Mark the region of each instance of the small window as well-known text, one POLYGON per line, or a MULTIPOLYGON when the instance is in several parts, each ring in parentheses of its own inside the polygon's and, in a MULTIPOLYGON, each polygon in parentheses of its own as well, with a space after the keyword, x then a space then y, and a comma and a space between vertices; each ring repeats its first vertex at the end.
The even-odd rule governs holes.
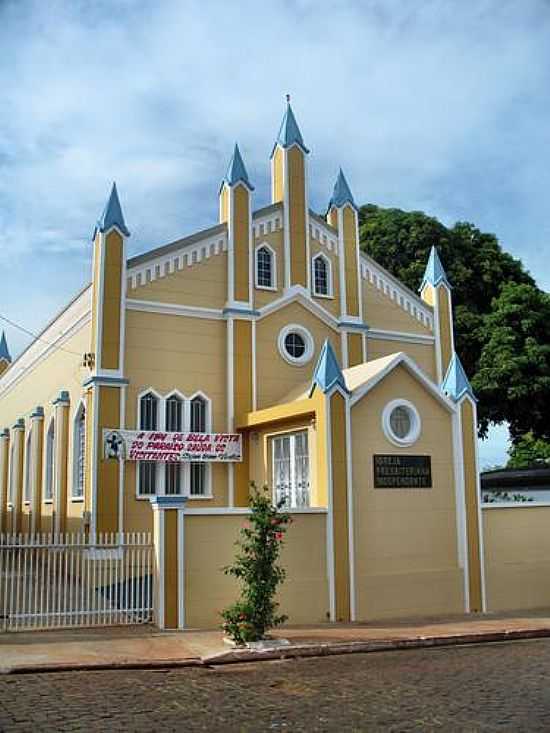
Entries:
POLYGON ((283 501, 286 508, 301 508, 310 506, 309 460, 307 431, 275 437, 272 440, 272 460, 273 482, 276 502, 283 501))
MULTIPOLYGON (((159 399, 153 393, 149 392, 140 398, 140 430, 154 431, 157 430, 158 424, 159 399)), ((138 494, 146 496, 156 494, 156 478, 157 464, 153 461, 140 461, 138 471, 138 494)))
MULTIPOLYGON (((190 407, 190 432, 206 432, 207 418, 207 403, 205 399, 201 397, 196 397, 191 400, 190 407)), ((211 468, 202 463, 190 463, 190 485, 189 490, 190 496, 204 496, 206 493, 206 487, 207 469, 211 468)))
MULTIPOLYGON (((181 432, 183 428, 183 400, 174 395, 166 399, 166 421, 165 419, 166 430, 172 432, 181 432)), ((165 464, 165 493, 171 495, 182 494, 182 480, 183 464, 179 462, 165 464)))
POLYGON ((421 421, 420 416, 415 406, 407 400, 400 399, 396 399, 387 404, 384 409, 382 415, 382 424, 383 430, 388 440, 398 446, 408 446, 413 444, 419 438, 421 430, 421 421))
POLYGON ((314 269, 314 295, 319 296, 331 296, 331 266, 329 261, 323 254, 319 254, 313 259, 314 269))
POLYGON ((284 359, 291 364, 296 365, 302 365, 308 362, 312 358, 314 351, 314 342, 310 333, 304 327, 297 325, 288 325, 281 330, 278 340, 279 352, 284 359))
POLYGON ((54 487, 55 455, 55 423, 53 419, 50 422, 46 436, 45 474, 44 499, 47 503, 53 501, 54 487))
POLYGON ((84 405, 81 404, 75 417, 74 440, 74 461, 73 490, 72 497, 76 499, 84 498, 85 477, 86 467, 86 413, 84 405))
POLYGON ((274 254, 271 249, 264 245, 261 245, 256 251, 256 287, 261 288, 275 289, 275 279, 274 254))
POLYGON ((25 464, 24 487, 24 501, 30 504, 32 496, 32 473, 31 452, 32 428, 28 433, 25 443, 25 464))

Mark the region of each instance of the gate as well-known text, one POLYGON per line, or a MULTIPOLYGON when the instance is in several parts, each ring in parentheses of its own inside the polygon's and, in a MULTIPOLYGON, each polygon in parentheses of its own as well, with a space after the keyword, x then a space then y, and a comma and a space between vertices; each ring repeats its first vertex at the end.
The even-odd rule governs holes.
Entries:
POLYGON ((150 623, 153 615, 154 553, 150 533, 99 533, 95 536, 83 533, 31 534, 0 534, 0 631, 25 631, 29 630, 150 623))

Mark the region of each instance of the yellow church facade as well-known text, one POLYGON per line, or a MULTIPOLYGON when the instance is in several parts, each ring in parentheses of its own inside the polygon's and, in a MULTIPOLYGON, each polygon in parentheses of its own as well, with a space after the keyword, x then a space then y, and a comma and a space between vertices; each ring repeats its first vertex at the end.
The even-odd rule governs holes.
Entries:
POLYGON ((220 571, 234 556, 233 544, 246 516, 251 482, 268 488, 294 516, 282 557, 288 576, 281 595, 282 609, 294 623, 366 620, 383 617, 483 611, 485 605, 482 523, 478 479, 475 399, 454 349, 451 288, 436 251, 432 251, 418 296, 359 249, 358 209, 341 170, 324 217, 311 211, 308 201, 308 151, 289 104, 270 157, 272 203, 255 210, 254 191, 237 145, 219 191, 219 222, 210 228, 128 259, 126 250, 128 231, 115 185, 93 235, 93 279, 14 362, 0 348, 0 532, 105 532, 154 531, 163 543, 166 570, 158 591, 162 596, 162 627, 207 627, 219 623, 219 611, 236 596, 234 582, 220 571), (240 460, 110 460, 105 453, 104 431, 240 436, 240 460))

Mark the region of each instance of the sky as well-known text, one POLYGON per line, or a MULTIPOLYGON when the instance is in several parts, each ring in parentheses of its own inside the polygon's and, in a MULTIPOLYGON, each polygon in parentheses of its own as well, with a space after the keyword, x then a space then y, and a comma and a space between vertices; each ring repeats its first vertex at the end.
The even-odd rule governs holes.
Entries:
MULTIPOLYGON (((497 235, 504 248, 521 259, 543 289, 550 285, 548 196, 550 191, 550 4, 545 0, 413 0, 214 2, 111 0, 0 0, 0 313, 36 333, 90 277, 90 235, 115 179, 131 236, 130 256, 217 223, 217 189, 237 140, 255 189, 255 207, 269 204, 269 156, 284 109, 284 94, 289 94, 310 155, 310 205, 319 212, 325 209, 339 165, 343 167, 357 202, 425 211, 449 225, 463 219, 497 235)), ((505 459, 506 429, 498 427, 480 449, 482 467, 505 459)), ((28 344, 29 337, 9 325, 5 327, 9 345, 14 356, 28 344)))

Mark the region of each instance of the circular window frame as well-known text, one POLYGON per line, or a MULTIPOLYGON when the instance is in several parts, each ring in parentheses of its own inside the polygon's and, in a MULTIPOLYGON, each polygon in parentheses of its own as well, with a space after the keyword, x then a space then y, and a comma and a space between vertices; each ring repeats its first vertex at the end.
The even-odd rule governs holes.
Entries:
POLYGON ((402 398, 397 398, 386 404, 382 413, 382 428, 386 437, 390 442, 399 447, 406 447, 412 445, 419 439, 422 427, 422 422, 418 411, 414 404, 407 400, 402 398), (392 413, 398 407, 406 408, 409 413, 411 420, 411 427, 407 436, 403 438, 396 435, 391 426, 390 418, 392 413))
POLYGON ((285 361, 293 366, 302 366, 309 362, 312 358, 315 350, 315 342, 310 332, 304 327, 298 324, 288 324, 280 330, 278 337, 278 349, 280 354, 285 361), (305 347, 304 354, 299 358, 294 357, 286 350, 285 341, 287 336, 292 333, 297 333, 304 341, 305 347))

